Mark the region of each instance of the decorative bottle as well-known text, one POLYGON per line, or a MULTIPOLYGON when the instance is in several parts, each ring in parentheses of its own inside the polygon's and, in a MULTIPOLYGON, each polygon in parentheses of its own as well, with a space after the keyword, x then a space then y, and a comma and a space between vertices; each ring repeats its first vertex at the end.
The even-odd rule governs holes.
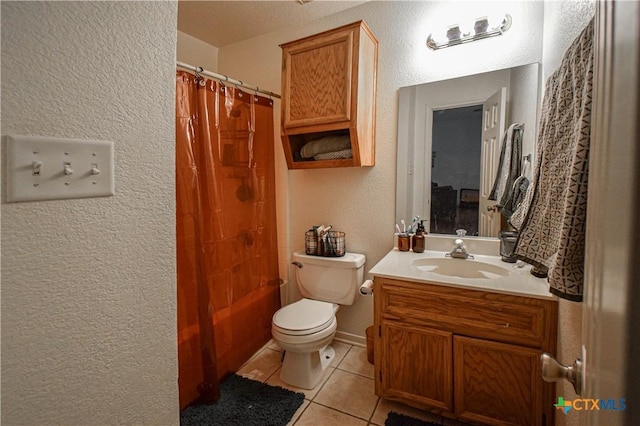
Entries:
POLYGON ((415 234, 412 238, 412 250, 417 253, 421 253, 424 252, 425 244, 425 229, 423 225, 422 220, 418 225, 417 230, 415 234))

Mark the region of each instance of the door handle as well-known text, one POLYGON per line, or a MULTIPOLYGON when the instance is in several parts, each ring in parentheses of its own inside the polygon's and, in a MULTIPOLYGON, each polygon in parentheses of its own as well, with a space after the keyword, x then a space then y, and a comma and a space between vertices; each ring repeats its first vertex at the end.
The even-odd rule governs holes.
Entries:
POLYGON ((492 205, 494 206, 487 206, 487 211, 491 212, 495 212, 499 210, 498 206, 496 205, 492 205))
POLYGON ((582 386, 582 380, 583 364, 580 359, 576 359, 572 366, 566 366, 561 364, 551 355, 547 353, 543 353, 540 357, 541 363, 542 377, 545 382, 555 382, 564 379, 568 380, 573 386, 577 394, 581 396, 582 386))

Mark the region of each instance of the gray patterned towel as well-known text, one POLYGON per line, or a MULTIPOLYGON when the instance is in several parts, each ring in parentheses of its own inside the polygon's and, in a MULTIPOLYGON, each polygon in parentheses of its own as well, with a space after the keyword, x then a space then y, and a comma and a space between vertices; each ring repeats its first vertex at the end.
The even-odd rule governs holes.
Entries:
POLYGON ((521 175, 522 147, 522 137, 524 129, 524 124, 518 123, 514 123, 508 127, 503 136, 498 166, 494 184, 488 199, 497 201, 497 207, 503 207, 510 196, 516 179, 521 175))
POLYGON ((568 300, 581 301, 583 296, 584 262, 588 172, 588 158, 590 139, 593 67, 593 38, 594 26, 593 19, 573 42, 565 54, 560 66, 546 82, 538 135, 536 164, 532 182, 523 201, 512 216, 510 223, 521 232, 514 251, 514 256, 532 265, 539 270, 547 270, 551 292, 568 300))
POLYGON ((502 214, 508 221, 514 213, 518 207, 524 200, 528 187, 530 183, 526 176, 522 175, 516 179, 517 180, 513 183, 513 187, 511 191, 509 191, 508 196, 501 209, 502 214))

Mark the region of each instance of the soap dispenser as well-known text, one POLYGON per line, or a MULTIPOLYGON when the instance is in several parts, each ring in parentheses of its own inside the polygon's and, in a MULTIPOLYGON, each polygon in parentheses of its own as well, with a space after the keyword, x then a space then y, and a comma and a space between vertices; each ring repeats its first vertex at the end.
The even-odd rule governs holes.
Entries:
POLYGON ((421 253, 424 252, 425 244, 425 234, 426 232, 422 221, 419 221, 416 233, 412 236, 412 250, 417 253, 421 253))

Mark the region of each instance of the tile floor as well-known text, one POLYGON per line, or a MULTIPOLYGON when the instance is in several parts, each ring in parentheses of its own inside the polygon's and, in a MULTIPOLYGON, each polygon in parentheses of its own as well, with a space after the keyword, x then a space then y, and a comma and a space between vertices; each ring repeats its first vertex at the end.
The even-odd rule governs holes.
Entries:
POLYGON ((292 419, 288 426, 319 425, 362 426, 371 425, 383 426, 389 411, 393 411, 427 421, 448 426, 461 426, 464 424, 397 403, 379 398, 374 391, 374 367, 366 360, 366 348, 335 341, 331 344, 336 351, 336 356, 320 383, 312 390, 300 389, 281 382, 279 376, 283 350, 272 341, 260 350, 239 370, 238 374, 251 379, 282 387, 305 394, 305 400, 292 419))

